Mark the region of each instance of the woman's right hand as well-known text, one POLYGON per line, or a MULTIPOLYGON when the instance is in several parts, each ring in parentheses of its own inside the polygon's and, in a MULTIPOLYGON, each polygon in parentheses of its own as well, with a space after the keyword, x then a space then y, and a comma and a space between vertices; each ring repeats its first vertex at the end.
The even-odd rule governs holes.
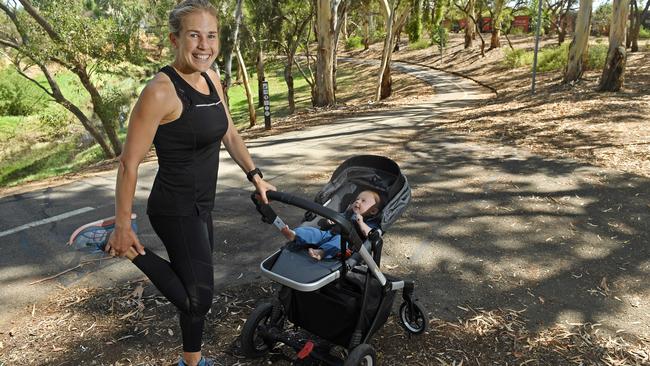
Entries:
POLYGON ((140 242, 135 233, 129 225, 125 227, 116 227, 110 236, 107 244, 105 248, 105 252, 113 256, 117 256, 124 257, 131 247, 133 247, 135 251, 141 255, 145 254, 144 246, 140 242))

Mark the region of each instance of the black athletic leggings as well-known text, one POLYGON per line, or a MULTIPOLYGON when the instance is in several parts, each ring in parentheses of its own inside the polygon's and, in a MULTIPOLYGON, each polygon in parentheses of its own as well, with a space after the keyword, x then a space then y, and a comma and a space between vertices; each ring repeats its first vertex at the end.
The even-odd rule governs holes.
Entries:
POLYGON ((163 216, 148 216, 154 230, 166 248, 170 261, 166 261, 151 251, 146 251, 146 255, 138 255, 133 262, 151 281, 168 300, 177 307, 180 313, 180 323, 183 341, 183 351, 188 352, 197 352, 201 350, 204 319, 212 304, 214 279, 212 259, 213 243, 213 230, 211 214, 200 216, 175 217, 163 216))

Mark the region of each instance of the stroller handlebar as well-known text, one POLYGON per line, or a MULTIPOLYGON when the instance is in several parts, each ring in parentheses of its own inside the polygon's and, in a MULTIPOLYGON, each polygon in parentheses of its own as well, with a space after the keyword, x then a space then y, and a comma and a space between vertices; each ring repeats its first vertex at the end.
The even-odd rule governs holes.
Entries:
MULTIPOLYGON (((342 236, 347 237, 350 243, 350 249, 357 252, 363 243, 352 223, 346 219, 344 215, 324 206, 303 198, 285 192, 267 191, 266 194, 269 200, 274 201, 278 201, 307 210, 332 221, 340 227, 342 236)), ((272 223, 277 216, 270 206, 264 204, 258 199, 254 193, 252 197, 258 211, 262 214, 264 222, 272 223)))

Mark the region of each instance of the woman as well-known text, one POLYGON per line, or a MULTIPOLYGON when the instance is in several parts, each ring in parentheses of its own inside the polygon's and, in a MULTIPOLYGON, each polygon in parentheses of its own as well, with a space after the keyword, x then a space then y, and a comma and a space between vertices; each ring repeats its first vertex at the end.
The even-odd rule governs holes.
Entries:
POLYGON ((119 159, 116 188, 116 227, 110 238, 105 250, 112 255, 128 257, 179 310, 184 353, 178 365, 208 365, 213 364, 201 356, 201 343, 205 316, 212 305, 213 283, 212 251, 213 247, 211 211, 213 207, 221 142, 255 187, 264 202, 268 202, 266 192, 276 188, 263 180, 262 174, 255 166, 246 147, 238 133, 224 104, 223 90, 217 74, 210 68, 219 53, 217 10, 206 0, 186 0, 177 5, 171 12, 169 18, 170 33, 169 37, 175 52, 175 58, 172 64, 163 68, 145 87, 132 111, 124 150, 119 159), (153 142, 158 156, 159 169, 149 197, 147 211, 152 227, 163 243, 170 258, 169 262, 144 248, 131 228, 130 220, 138 167, 153 142))

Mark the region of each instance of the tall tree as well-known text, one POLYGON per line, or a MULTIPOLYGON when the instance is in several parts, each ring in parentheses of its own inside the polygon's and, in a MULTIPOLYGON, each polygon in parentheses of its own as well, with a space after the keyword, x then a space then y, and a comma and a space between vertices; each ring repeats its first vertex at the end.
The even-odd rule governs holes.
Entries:
POLYGON ((476 4, 476 0, 468 0, 467 3, 466 8, 460 10, 464 10, 467 16, 466 19, 465 32, 464 45, 464 49, 471 48, 475 35, 477 24, 475 20, 476 15, 475 10, 476 4))
POLYGON ((139 23, 145 13, 137 2, 122 1, 114 3, 111 17, 98 17, 93 13, 87 14, 81 3, 73 0, 62 0, 55 2, 39 2, 40 6, 36 8, 29 0, 19 0, 22 8, 9 6, 7 1, 0 1, 0 8, 8 17, 16 29, 17 38, 0 36, 2 44, 13 49, 20 58, 38 66, 47 79, 49 88, 45 88, 36 81, 28 77, 32 82, 36 83, 55 101, 74 114, 84 127, 100 145, 106 157, 115 157, 121 153, 122 146, 116 131, 117 123, 112 107, 102 93, 102 88, 93 76, 96 72, 107 70, 120 61, 141 61, 142 56, 139 45, 138 27, 132 25, 139 23), (92 128, 91 119, 65 97, 56 83, 49 68, 53 62, 75 74, 90 97, 93 109, 101 126, 101 131, 92 128))
POLYGON ((409 38, 409 42, 412 43, 418 42, 420 40, 422 31, 422 13, 423 5, 422 0, 411 0, 411 9, 410 18, 407 27, 407 31, 409 38))
POLYGON ((317 55, 315 85, 313 104, 315 106, 327 106, 336 104, 334 75, 334 67, 336 31, 338 18, 338 10, 343 0, 315 0, 316 20, 316 35, 318 46, 317 55))
POLYGON ((614 0, 613 5, 609 39, 609 47, 606 61, 598 88, 598 91, 619 91, 623 84, 626 61, 625 36, 626 25, 628 18, 629 4, 629 0, 614 0))
POLYGON ((574 37, 569 47, 567 63, 563 80, 566 84, 580 79, 585 69, 586 63, 588 59, 588 41, 590 32, 592 0, 580 0, 580 4, 575 27, 574 37))
POLYGON ((390 64, 392 56, 393 48, 397 33, 406 21, 409 11, 409 6, 400 6, 401 0, 381 0, 382 8, 386 20, 385 25, 386 34, 384 42, 381 64, 378 76, 378 81, 376 95, 376 101, 389 97, 392 93, 392 81, 390 64))
POLYGON ((649 15, 650 5, 650 0, 646 0, 646 4, 643 10, 639 11, 637 0, 632 0, 630 3, 631 14, 630 15, 630 24, 628 34, 626 41, 626 48, 630 48, 631 52, 638 52, 639 48, 638 45, 638 41, 640 30, 649 15))
POLYGON ((558 34, 558 44, 562 45, 566 37, 567 29, 571 17, 570 15, 573 7, 575 3, 575 0, 567 0, 566 4, 566 8, 562 14, 560 18, 560 28, 558 34))
POLYGON ((232 51, 228 52, 224 55, 224 63, 225 85, 228 89, 232 84, 232 61, 235 56, 236 52, 236 46, 238 43, 238 38, 243 15, 242 12, 242 0, 237 0, 235 5, 234 16, 234 22, 232 30, 232 35, 230 40, 229 40, 232 45, 232 51))
POLYGON ((494 0, 494 8, 493 8, 491 40, 489 49, 501 48, 500 39, 502 29, 503 15, 505 0, 494 0))

